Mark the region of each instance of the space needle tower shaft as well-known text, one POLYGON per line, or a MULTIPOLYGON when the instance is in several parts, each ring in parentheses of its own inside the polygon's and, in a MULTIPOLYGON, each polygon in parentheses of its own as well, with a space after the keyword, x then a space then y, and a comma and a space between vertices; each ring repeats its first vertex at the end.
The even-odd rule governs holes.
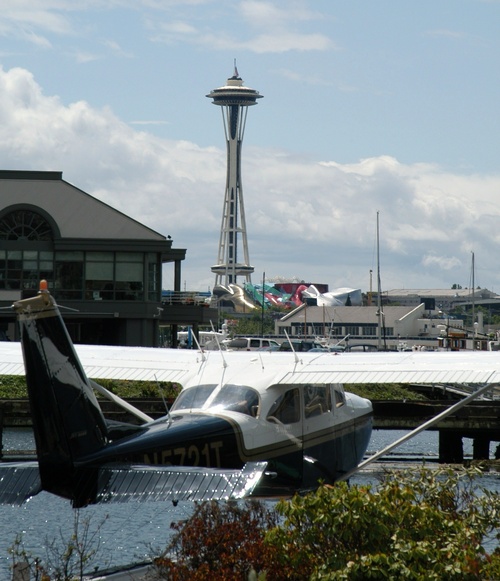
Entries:
POLYGON ((241 173, 241 152, 248 107, 256 104, 258 98, 262 98, 258 91, 244 86, 235 65, 233 76, 228 79, 225 86, 215 89, 206 96, 213 99, 213 104, 220 106, 223 120, 227 149, 227 174, 217 262, 211 269, 216 276, 215 285, 222 285, 237 284, 237 277, 245 277, 247 283, 251 282, 251 273, 255 270, 250 264, 248 248, 241 173), (240 241, 243 251, 243 261, 238 253, 240 241))

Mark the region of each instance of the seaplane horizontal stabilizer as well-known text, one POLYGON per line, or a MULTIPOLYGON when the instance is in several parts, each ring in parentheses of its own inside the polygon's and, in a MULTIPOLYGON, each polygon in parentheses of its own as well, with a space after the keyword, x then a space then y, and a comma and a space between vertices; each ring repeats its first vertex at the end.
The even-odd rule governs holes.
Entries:
POLYGON ((262 476, 267 465, 267 462, 249 462, 240 470, 230 470, 173 466, 116 466, 108 465, 100 469, 98 486, 101 491, 97 496, 96 501, 102 503, 140 501, 158 501, 162 500, 183 501, 197 501, 239 499, 250 495, 262 476))
POLYGON ((25 462, 21 463, 2 463, 0 466, 0 504, 9 505, 20 505, 27 500, 39 493, 42 489, 37 462, 25 462))

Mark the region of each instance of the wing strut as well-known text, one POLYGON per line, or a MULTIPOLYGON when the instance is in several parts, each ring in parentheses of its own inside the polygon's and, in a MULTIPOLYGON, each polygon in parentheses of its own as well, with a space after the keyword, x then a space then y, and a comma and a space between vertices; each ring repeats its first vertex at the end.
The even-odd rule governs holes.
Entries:
POLYGON ((146 414, 134 406, 130 404, 115 394, 114 394, 93 380, 89 379, 91 386, 102 395, 122 408, 146 423, 153 422, 154 418, 146 414))
POLYGON ((355 468, 343 475, 337 480, 346 480, 363 468, 364 468, 380 458, 384 456, 397 447, 416 436, 421 432, 433 426, 441 420, 457 411, 482 395, 487 391, 493 388, 493 384, 487 383, 476 391, 454 405, 440 413, 412 431, 381 450, 377 452, 362 462, 355 468))

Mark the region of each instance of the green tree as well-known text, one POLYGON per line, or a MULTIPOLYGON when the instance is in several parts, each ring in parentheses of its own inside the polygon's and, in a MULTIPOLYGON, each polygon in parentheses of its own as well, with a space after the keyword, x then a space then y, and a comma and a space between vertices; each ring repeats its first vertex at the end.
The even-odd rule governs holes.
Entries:
POLYGON ((248 317, 240 318, 235 326, 234 326, 232 331, 234 335, 255 335, 259 336, 263 335, 265 336, 274 334, 275 330, 273 312, 265 311, 263 319, 262 316, 261 311, 257 312, 248 317))

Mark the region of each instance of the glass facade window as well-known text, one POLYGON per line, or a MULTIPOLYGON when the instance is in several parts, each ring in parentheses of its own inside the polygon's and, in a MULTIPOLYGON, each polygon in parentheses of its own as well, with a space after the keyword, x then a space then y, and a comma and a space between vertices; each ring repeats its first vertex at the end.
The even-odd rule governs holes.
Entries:
POLYGON ((90 300, 144 300, 144 254, 137 252, 87 252, 85 266, 85 299, 90 300))
POLYGON ((345 329, 346 335, 352 335, 356 336, 359 335, 359 327, 357 326, 351 325, 347 325, 345 329))
POLYGON ((160 300, 161 294, 161 286, 159 282, 159 275, 160 269, 158 263, 157 256, 153 253, 147 253, 147 285, 148 300, 153 301, 160 300))
POLYGON ((40 280, 45 279, 49 281, 53 279, 54 268, 53 265, 53 253, 47 251, 41 252, 34 250, 0 250, 0 289, 5 290, 13 290, 38 289, 40 280))
POLYGON ((84 253, 81 251, 67 251, 65 252, 57 252, 55 258, 55 294, 56 298, 74 300, 82 299, 83 295, 83 279, 84 253))
POLYGON ((18 290, 22 288, 22 275, 23 271, 22 266, 22 251, 7 251, 6 256, 6 288, 18 290))
POLYGON ((90 300, 114 300, 114 252, 86 252, 85 263, 85 299, 90 300))
POLYGON ((373 325, 369 326, 366 326, 362 327, 362 335, 365 336, 373 336, 377 335, 377 326, 373 325))
POLYGON ((118 252, 116 255, 116 271, 115 275, 116 285, 116 300, 144 300, 144 257, 143 253, 125 252, 118 252))
POLYGON ((303 335, 307 334, 306 325, 304 322, 292 322, 291 325, 294 330, 293 333, 295 335, 303 335))
POLYGON ((54 253, 51 251, 39 251, 39 280, 44 279, 50 282, 52 282, 54 278, 54 253))
POLYGON ((322 323, 313 323, 312 326, 312 333, 315 335, 324 335, 328 334, 329 330, 329 328, 326 324, 322 323))
POLYGON ((116 262, 138 263, 142 264, 144 260, 144 256, 143 253, 137 252, 116 252, 116 262))

